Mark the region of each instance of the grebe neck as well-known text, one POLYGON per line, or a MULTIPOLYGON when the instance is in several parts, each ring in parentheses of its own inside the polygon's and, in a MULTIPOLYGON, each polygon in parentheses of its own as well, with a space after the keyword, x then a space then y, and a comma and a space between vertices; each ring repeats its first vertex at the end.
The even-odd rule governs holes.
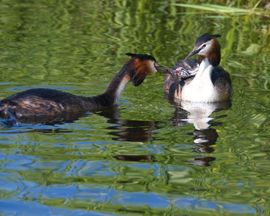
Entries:
POLYGON ((114 77, 107 88, 104 94, 110 95, 113 99, 113 101, 117 101, 121 94, 125 88, 127 84, 130 80, 131 79, 129 74, 128 71, 130 70, 130 66, 129 63, 128 63, 123 66, 123 67, 114 77))
POLYGON ((94 103, 98 106, 110 106, 112 105, 117 101, 128 82, 132 79, 131 78, 129 74, 130 66, 130 62, 126 64, 125 64, 119 72, 114 76, 109 85, 103 94, 98 95, 93 97, 88 97, 87 100, 91 102, 91 104, 94 99, 94 103))
POLYGON ((221 55, 220 46, 217 40, 215 39, 212 44, 211 49, 206 57, 211 65, 215 67, 219 65, 221 59, 221 55))
POLYGON ((202 77, 206 77, 210 76, 210 72, 211 72, 213 67, 211 63, 209 62, 208 58, 203 58, 205 59, 202 59, 201 63, 200 63, 198 72, 197 73, 194 78, 194 80, 196 80, 201 81, 202 77))

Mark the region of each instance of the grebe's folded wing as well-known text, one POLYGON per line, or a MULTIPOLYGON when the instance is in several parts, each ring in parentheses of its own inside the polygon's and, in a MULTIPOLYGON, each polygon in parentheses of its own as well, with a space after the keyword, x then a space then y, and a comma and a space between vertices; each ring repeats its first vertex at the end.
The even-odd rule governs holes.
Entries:
POLYGON ((174 71, 177 73, 179 73, 179 77, 182 79, 186 79, 196 75, 197 71, 198 73, 199 66, 199 62, 197 60, 191 59, 185 59, 177 62, 173 68, 173 72, 174 71))

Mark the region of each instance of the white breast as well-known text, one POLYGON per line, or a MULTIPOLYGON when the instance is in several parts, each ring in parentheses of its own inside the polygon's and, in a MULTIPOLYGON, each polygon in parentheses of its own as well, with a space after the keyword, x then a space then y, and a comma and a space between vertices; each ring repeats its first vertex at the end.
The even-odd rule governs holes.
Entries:
POLYGON ((199 70, 192 81, 188 84, 184 85, 182 91, 182 100, 186 101, 197 102, 214 102, 218 100, 218 95, 211 80, 211 73, 213 69, 213 67, 206 58, 201 63, 199 69, 199 70))

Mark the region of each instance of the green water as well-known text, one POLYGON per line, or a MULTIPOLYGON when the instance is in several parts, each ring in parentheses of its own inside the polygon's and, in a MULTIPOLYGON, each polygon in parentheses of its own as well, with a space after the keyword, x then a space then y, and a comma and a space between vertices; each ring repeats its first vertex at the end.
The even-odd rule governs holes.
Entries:
POLYGON ((52 126, 40 125, 20 125, 10 128, 3 125, 0 129, 0 215, 270 215, 270 95, 270 66, 269 62, 270 50, 270 24, 269 17, 253 15, 222 14, 196 10, 173 5, 176 1, 101 1, 97 0, 87 1, 37 1, 5 0, 0 2, 0 99, 19 91, 35 87, 48 87, 83 95, 94 95, 102 92, 112 77, 128 59, 123 53, 130 52, 149 53, 154 55, 161 64, 171 66, 190 51, 197 36, 206 32, 222 34, 222 66, 231 74, 234 91, 232 105, 214 113, 215 107, 203 107, 204 111, 198 116, 195 108, 188 113, 170 104, 163 96, 163 77, 160 75, 148 76, 143 85, 137 88, 129 84, 114 110, 89 114, 75 122, 52 126))

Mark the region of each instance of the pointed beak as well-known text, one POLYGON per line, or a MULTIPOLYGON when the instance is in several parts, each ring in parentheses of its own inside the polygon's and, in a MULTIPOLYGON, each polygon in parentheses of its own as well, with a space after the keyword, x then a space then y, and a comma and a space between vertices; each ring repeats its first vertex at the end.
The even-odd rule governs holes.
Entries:
POLYGON ((196 54, 198 54, 200 52, 201 48, 199 48, 199 49, 195 47, 185 58, 186 59, 187 59, 195 55, 196 54))
POLYGON ((155 63, 155 67, 157 71, 165 74, 166 73, 170 73, 170 69, 164 66, 158 65, 160 64, 155 63))

